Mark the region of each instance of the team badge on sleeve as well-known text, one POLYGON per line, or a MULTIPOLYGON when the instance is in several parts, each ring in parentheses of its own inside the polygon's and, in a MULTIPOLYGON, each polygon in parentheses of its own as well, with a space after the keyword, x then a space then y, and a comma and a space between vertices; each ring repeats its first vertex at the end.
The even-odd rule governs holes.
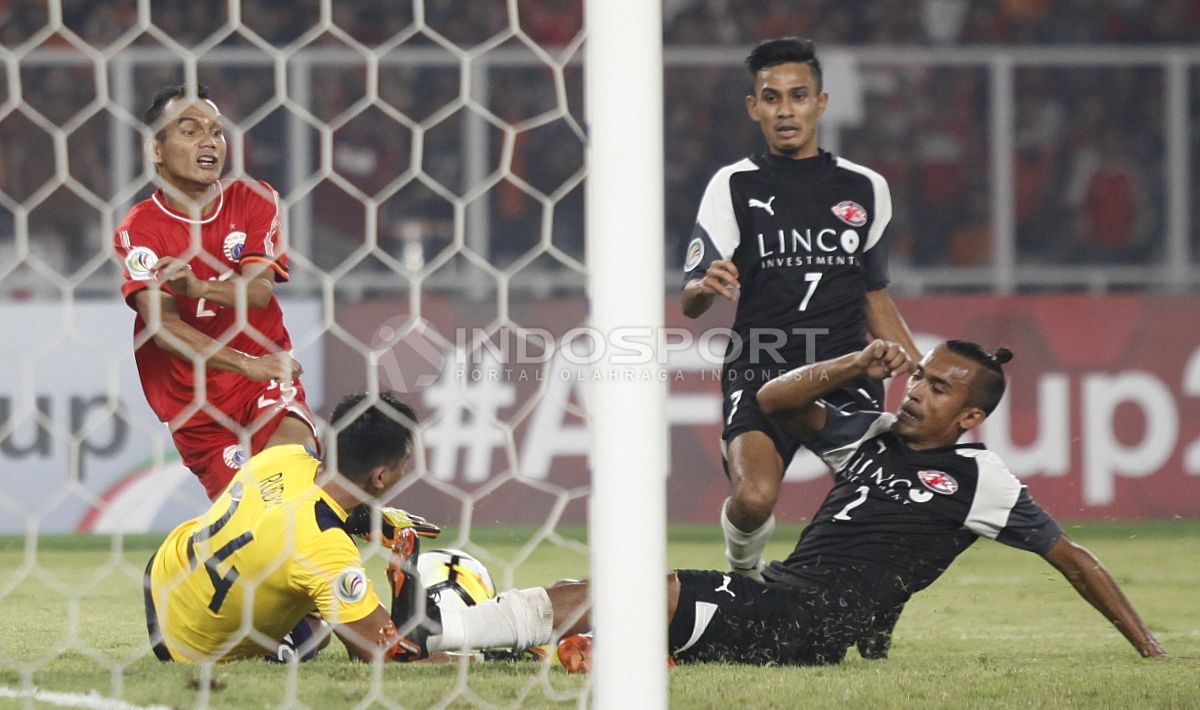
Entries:
POLYGON ((698 266, 703 258, 705 253, 705 249, 702 238, 697 237, 691 241, 688 248, 684 269, 685 272, 689 272, 698 266))
POLYGON ((223 253, 228 260, 235 263, 239 262, 242 254, 245 242, 247 236, 245 232, 235 231, 230 233, 225 237, 223 245, 223 253))
POLYGON ((222 455, 224 462, 229 469, 239 469, 247 462, 249 458, 241 447, 242 446, 234 444, 225 448, 222 455))
POLYGON ((945 495, 951 495, 958 491, 959 486, 958 482, 949 474, 944 472, 933 470, 923 470, 918 472, 918 476, 924 486, 933 492, 945 495))
POLYGON ((853 201, 847 200, 839 203, 831 208, 832 212, 843 222, 853 227, 860 227, 866 224, 868 217, 867 211, 860 205, 853 201))
POLYGON ((152 269, 158 260, 157 256, 150 248, 139 246, 131 249, 127 254, 124 264, 131 279, 141 281, 150 280, 152 276, 152 269))
POLYGON ((365 597, 367 590, 367 580, 365 571, 357 567, 347 567, 337 578, 333 587, 335 596, 344 603, 351 604, 361 601, 365 597))

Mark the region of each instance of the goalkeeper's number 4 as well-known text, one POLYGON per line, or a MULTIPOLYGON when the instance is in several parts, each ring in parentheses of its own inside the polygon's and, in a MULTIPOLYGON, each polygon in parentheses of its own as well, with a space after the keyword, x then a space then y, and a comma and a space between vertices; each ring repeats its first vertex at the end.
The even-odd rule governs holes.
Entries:
MULTIPOLYGON (((227 542, 213 553, 203 564, 214 588, 214 593, 208 608, 215 613, 219 611, 233 585, 239 577, 239 571, 233 566, 222 576, 218 571, 218 565, 223 562, 235 552, 251 542, 254 536, 248 531, 227 542)), ((205 541, 219 533, 234 515, 242 500, 244 492, 243 483, 237 482, 230 489, 231 503, 226 512, 212 524, 194 533, 188 540, 187 551, 190 568, 194 570, 197 565, 194 548, 196 543, 205 541)))

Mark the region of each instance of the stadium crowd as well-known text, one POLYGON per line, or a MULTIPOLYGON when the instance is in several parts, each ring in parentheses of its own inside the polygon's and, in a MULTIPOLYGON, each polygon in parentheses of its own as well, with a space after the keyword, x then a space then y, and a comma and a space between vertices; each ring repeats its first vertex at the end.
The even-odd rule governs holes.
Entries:
MULTIPOLYGON (((379 199, 377 236, 381 249, 407 265, 427 262, 454 238, 454 197, 470 196, 466 229, 485 232, 486 258, 503 267, 539 244, 545 210, 552 210, 550 241, 568 258, 582 259, 582 188, 575 184, 582 166, 582 76, 576 64, 565 70, 567 111, 557 105, 553 73, 526 44, 533 43, 557 57, 581 31, 581 0, 520 0, 520 33, 497 47, 529 58, 525 65, 493 67, 474 105, 443 112, 458 97, 462 81, 455 48, 474 48, 507 29, 506 2, 427 0, 425 30, 413 29, 412 4, 375 1, 333 4, 333 27, 321 28, 318 2, 243 0, 241 17, 254 36, 226 32, 225 6, 213 13, 198 4, 152 6, 153 29, 140 29, 134 4, 63 0, 63 23, 71 32, 45 33, 46 2, 0 0, 0 40, 5 48, 44 46, 76 58, 59 64, 21 60, 21 107, 0 116, 0 257, 13 254, 16 203, 36 204, 27 216, 35 260, 59 272, 92 271, 107 258, 99 207, 111 199, 113 218, 142 193, 115 184, 113 132, 127 131, 137 147, 136 124, 153 89, 181 79, 183 61, 137 63, 132 73, 132 104, 94 112, 96 70, 76 42, 102 47, 132 39, 131 47, 216 47, 249 50, 261 59, 232 65, 199 58, 199 79, 211 87, 244 149, 244 172, 275 184, 293 205, 307 201, 313 215, 313 262, 331 269, 361 244, 369 215, 356 193, 379 199), (272 60, 260 43, 277 47, 382 48, 377 105, 367 107, 366 61, 312 65, 304 106, 278 105, 272 60), (68 184, 50 190, 56 176, 55 145, 48 126, 67 127, 68 184), (322 151, 317 121, 334 125, 329 162, 339 178, 316 179, 322 151), (312 156, 299 181, 289 135, 300 126, 312 156), (412 130, 396 114, 426 125, 421 156, 412 155, 412 130), (463 144, 473 112, 484 152, 471 153, 463 144), (393 48, 425 47, 433 59, 414 65, 393 48), (501 164, 507 140, 512 140, 511 180, 501 164), (503 127, 532 119, 531 125, 508 137, 503 127), (479 177, 492 187, 479 195, 479 177)), ((1018 66, 1015 72, 1015 216, 1019 263, 1147 264, 1164 260, 1166 79, 1161 66, 1018 66)), ((1182 45, 1200 41, 1200 4, 1192 0, 882 0, 742 3, 729 0, 664 0, 667 45, 748 48, 764 36, 813 36, 819 46, 1182 45)), ((838 128, 838 153, 880 170, 891 184, 894 201, 893 258, 897 264, 974 266, 991 260, 990 77, 986 64, 928 65, 862 65, 862 122, 838 128)), ((680 259, 706 179, 715 167, 757 148, 760 133, 741 107, 749 78, 741 66, 722 68, 670 67, 665 78, 667 232, 670 260, 680 259)), ((1191 150, 1200 153, 1200 66, 1190 68, 1191 150)), ((0 77, 0 96, 10 101, 16 90, 0 77)), ((1193 221, 1193 243, 1200 246, 1200 221, 1193 221)), ((137 149, 130 175, 142 172, 137 149)))

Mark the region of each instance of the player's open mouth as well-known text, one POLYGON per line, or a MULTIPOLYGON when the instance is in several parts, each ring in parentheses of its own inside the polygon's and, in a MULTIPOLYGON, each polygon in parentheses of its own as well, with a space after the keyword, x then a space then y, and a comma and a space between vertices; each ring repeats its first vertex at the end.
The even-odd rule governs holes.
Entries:
POLYGON ((781 126, 776 129, 777 134, 781 137, 786 138, 791 138, 797 136, 800 132, 799 128, 792 126, 781 126))
POLYGON ((901 406, 900 410, 898 413, 898 418, 905 419, 909 421, 916 421, 921 417, 906 404, 901 406))
POLYGON ((218 162, 216 156, 202 156, 197 159, 197 163, 200 167, 208 169, 215 168, 218 162))

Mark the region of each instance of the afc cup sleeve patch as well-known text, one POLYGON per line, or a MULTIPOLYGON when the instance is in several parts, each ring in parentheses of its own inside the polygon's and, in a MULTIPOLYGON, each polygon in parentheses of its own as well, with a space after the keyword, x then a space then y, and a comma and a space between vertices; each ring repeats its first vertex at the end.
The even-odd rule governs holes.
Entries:
POLYGON ((151 280, 152 276, 152 269, 158 261, 157 255, 150 248, 139 246, 129 250, 124 261, 124 267, 132 280, 142 281, 151 280))
POLYGON ((689 244, 684 269, 684 273, 689 272, 697 267, 701 262, 705 253, 705 249, 703 241, 700 237, 695 237, 689 244))
POLYGON ((364 599, 368 589, 366 574, 363 569, 356 567, 349 567, 338 576, 333 586, 334 593, 338 600, 346 604, 356 603, 364 599))

